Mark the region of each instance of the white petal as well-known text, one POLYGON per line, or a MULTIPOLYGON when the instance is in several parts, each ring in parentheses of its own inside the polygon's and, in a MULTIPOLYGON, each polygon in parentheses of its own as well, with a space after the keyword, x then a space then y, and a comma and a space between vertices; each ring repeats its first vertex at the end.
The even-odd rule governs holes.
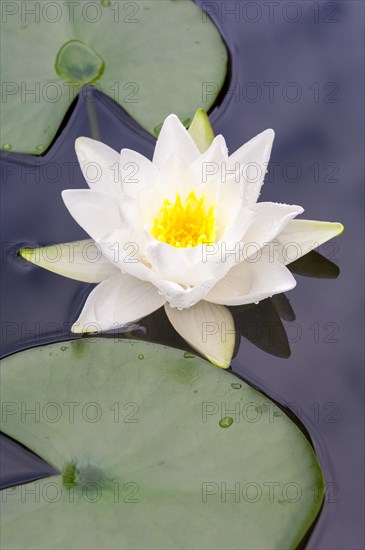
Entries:
POLYGON ((202 300, 214 285, 215 281, 213 280, 208 280, 203 282, 198 285, 191 287, 185 287, 173 282, 159 279, 153 282, 159 290, 166 298, 167 302, 174 308, 182 310, 190 308, 202 300))
POLYGON ((211 180, 222 182, 225 174, 223 171, 227 169, 228 157, 228 152, 225 140, 222 135, 218 135, 214 139, 212 143, 205 153, 203 154, 192 164, 191 169, 195 176, 200 182, 205 183, 211 180))
POLYGON ((194 141, 176 115, 170 115, 165 120, 158 138, 155 149, 153 159, 153 163, 159 168, 163 168, 169 158, 173 153, 178 154, 189 164, 194 162, 200 155, 199 148, 195 145, 194 141))
POLYGON ((147 219, 151 219, 151 216, 155 216, 162 206, 163 199, 166 199, 173 203, 175 202, 177 193, 180 193, 183 201, 193 188, 197 188, 200 183, 193 174, 190 168, 190 164, 177 152, 169 157, 168 161, 163 170, 158 171, 158 175, 149 186, 141 191, 138 198, 140 203, 143 201, 141 205, 144 215, 147 219), (154 193, 158 193, 161 198, 150 203, 151 197, 154 193), (144 206, 147 200, 147 213, 144 206))
POLYGON ((205 280, 200 284, 193 287, 184 287, 177 283, 162 277, 149 266, 145 264, 142 252, 137 244, 130 239, 130 234, 128 230, 118 230, 102 238, 99 242, 104 255, 123 272, 131 275, 143 281, 151 282, 173 307, 184 308, 190 307, 202 299, 213 286, 216 280, 205 280))
POLYGON ((215 365, 222 368, 228 368, 233 354, 235 342, 235 330, 233 318, 229 310, 223 306, 217 305, 202 301, 190 308, 182 311, 180 311, 165 304, 165 310, 170 321, 178 333, 195 349, 215 365))
POLYGON ((189 248, 177 248, 165 243, 151 237, 148 242, 145 252, 148 260, 151 264, 153 268, 162 278, 183 284, 188 285, 196 284, 202 281, 188 281, 185 275, 186 270, 197 264, 203 263, 203 245, 189 248))
POLYGON ((242 237, 248 229, 250 225, 255 218, 255 213, 242 207, 242 200, 232 211, 232 218, 230 224, 217 243, 208 244, 204 244, 199 247, 199 261, 190 266, 185 266, 185 268, 180 270, 179 276, 181 284, 201 284, 204 280, 218 282, 233 266, 243 260, 241 244, 242 237))
POLYGON ((143 262, 143 251, 139 243, 133 239, 133 232, 128 228, 114 230, 97 241, 101 248, 103 255, 123 272, 128 273, 142 280, 149 281, 153 276, 157 279, 157 274, 153 274, 148 266, 143 262))
POLYGON ((273 129, 268 129, 255 137, 241 147, 229 157, 228 168, 231 170, 236 170, 236 174, 232 178, 238 182, 242 182, 244 186, 244 193, 246 200, 248 206, 256 203, 260 194, 260 190, 264 180, 264 177, 267 171, 273 142, 275 135, 273 129))
POLYGON ((286 265, 306 254, 319 246, 325 242, 341 234, 344 230, 344 226, 340 223, 335 223, 301 219, 290 221, 277 237, 277 241, 279 245, 278 251, 278 260, 286 265))
POLYGON ((144 246, 147 240, 146 232, 144 226, 145 226, 137 199, 132 198, 126 194, 123 194, 120 199, 120 209, 122 222, 121 227, 115 229, 126 229, 129 233, 129 241, 134 241, 132 242, 137 243, 140 249, 144 246))
POLYGON ((299 206, 267 202, 262 202, 251 206, 251 210, 257 215, 248 229, 243 238, 243 259, 256 254, 257 250, 274 239, 278 234, 284 230, 288 223, 296 216, 303 212, 303 208, 299 206))
POLYGON ((75 143, 75 149, 80 166, 84 176, 90 188, 97 191, 101 191, 105 193, 120 193, 122 189, 119 168, 119 154, 108 146, 98 141, 84 137, 79 137, 75 143))
POLYGON ((139 191, 145 187, 152 187, 158 175, 158 171, 151 161, 139 153, 129 149, 122 149, 120 159, 120 169, 123 191, 129 196, 133 198, 137 198, 139 191))
POLYGON ((216 219, 218 227, 227 227, 237 215, 239 210, 243 208, 249 208, 251 211, 251 207, 247 207, 247 201, 244 199, 241 185, 235 181, 230 180, 228 181, 224 181, 219 187, 219 192, 217 200, 216 219))
POLYGON ((264 251, 261 251, 256 261, 252 261, 246 260, 231 269, 225 277, 217 283, 211 291, 206 295, 205 300, 218 304, 233 305, 238 305, 254 303, 262 300, 273 295, 285 292, 295 287, 296 282, 289 270, 264 251))
POLYGON ((62 197, 67 208, 74 219, 86 232, 91 237, 96 241, 101 237, 117 228, 122 226, 122 220, 119 205, 119 199, 112 194, 107 194, 96 191, 88 190, 66 190, 62 192, 62 197))
POLYGON ((72 332, 79 333, 104 331, 114 329, 135 321, 153 312, 165 304, 165 300, 150 283, 143 282, 128 275, 119 273, 104 281, 97 286, 89 295, 80 316, 72 328, 72 332))
POLYGON ((225 268, 220 259, 220 250, 216 244, 208 245, 205 244, 190 248, 177 248, 151 238, 145 249, 146 257, 153 269, 158 274, 160 278, 178 283, 185 286, 195 286, 211 280, 216 280, 224 274, 230 267, 225 268))
MULTIPOLYGON (((235 205, 235 208, 232 207, 232 215, 230 221, 218 243, 222 248, 224 250, 233 250, 242 240, 242 239, 250 229, 255 222, 257 215, 252 208, 248 209, 243 206, 243 202, 242 200, 235 205)), ((219 219, 217 215, 217 221, 219 224, 219 219)))
POLYGON ((106 279, 119 272, 118 268, 111 263, 102 255, 100 247, 91 240, 82 240, 73 242, 53 245, 34 249, 21 249, 19 252, 22 257, 28 261, 38 266, 63 276, 76 280, 91 283, 98 283, 106 279))

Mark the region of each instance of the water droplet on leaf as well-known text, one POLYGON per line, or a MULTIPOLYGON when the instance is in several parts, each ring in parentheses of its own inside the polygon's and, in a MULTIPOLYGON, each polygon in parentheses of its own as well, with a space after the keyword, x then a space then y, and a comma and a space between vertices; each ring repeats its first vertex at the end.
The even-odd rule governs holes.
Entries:
POLYGON ((143 360, 144 359, 144 355, 143 354, 139 354, 138 357, 139 360, 143 360))
POLYGON ((242 388, 242 384, 240 383, 231 383, 231 387, 234 389, 238 389, 242 388))
POLYGON ((12 149, 12 145, 10 143, 6 143, 2 145, 2 149, 6 151, 10 151, 12 149))
POLYGON ((227 417, 223 417, 219 422, 219 426, 223 428, 227 428, 231 426, 233 423, 233 418, 228 416, 227 417))
POLYGON ((57 73, 61 79, 67 82, 74 82, 82 85, 88 83, 98 80, 103 73, 105 65, 103 59, 89 46, 78 40, 71 40, 63 45, 57 53, 55 67, 57 73))

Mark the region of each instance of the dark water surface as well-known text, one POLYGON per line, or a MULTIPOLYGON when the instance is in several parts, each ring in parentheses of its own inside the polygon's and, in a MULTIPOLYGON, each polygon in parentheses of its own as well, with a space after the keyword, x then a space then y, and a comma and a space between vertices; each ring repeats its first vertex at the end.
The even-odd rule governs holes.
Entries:
MULTIPOLYGON (((298 285, 287 295, 295 315, 283 313, 292 355, 287 359, 285 349, 264 351, 243 337, 231 369, 292 410, 308 430, 324 470, 327 486, 326 502, 306 548, 325 550, 359 550, 364 548, 362 523, 364 511, 363 484, 363 342, 364 327, 363 304, 363 217, 364 171, 362 161, 363 78, 361 33, 364 7, 362 2, 350 0, 345 2, 206 2, 205 6, 221 30, 232 53, 232 73, 220 105, 214 109, 211 118, 216 134, 223 133, 231 152, 262 130, 271 127, 277 132, 269 171, 260 199, 303 205, 305 218, 342 222, 347 229, 342 236, 321 248, 321 253, 337 265, 342 273, 336 278, 328 279, 297 276, 298 285)), ((53 274, 21 261, 16 252, 22 246, 35 246, 76 240, 87 237, 69 215, 61 198, 61 189, 86 187, 74 153, 74 139, 81 135, 95 135, 95 120, 100 139, 117 150, 127 146, 151 157, 155 141, 110 100, 94 92, 86 102, 86 92, 79 99, 59 137, 44 157, 2 153, 2 346, 4 355, 42 343, 70 338, 69 327, 76 318, 91 287, 53 274)), ((2 485, 24 482, 50 473, 50 467, 7 438, 3 437, 2 485)), ((179 346, 183 342, 164 326, 163 314, 159 313, 141 324, 146 337, 179 346)), ((273 315, 271 304, 262 305, 267 315, 273 315)))

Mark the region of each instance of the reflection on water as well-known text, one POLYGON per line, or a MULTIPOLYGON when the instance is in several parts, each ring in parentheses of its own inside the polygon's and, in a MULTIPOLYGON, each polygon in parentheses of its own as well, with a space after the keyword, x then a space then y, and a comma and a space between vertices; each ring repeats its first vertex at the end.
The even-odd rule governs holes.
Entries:
MULTIPOLYGON (((247 340, 261 350, 280 358, 288 358, 290 354, 290 345, 283 321, 295 322, 295 314, 293 308, 285 294, 278 294, 257 304, 229 307, 235 321, 236 335, 236 346, 234 357, 238 354, 239 348, 247 340)), ((188 351, 194 351, 190 347, 173 328, 165 313, 164 309, 162 308, 145 318, 131 330, 123 333, 123 337, 129 337, 142 339, 175 347, 188 351)), ((339 275, 339 267, 317 252, 313 251, 289 265, 289 269, 294 273, 300 274, 308 277, 333 279, 339 275)), ((104 336, 114 338, 119 334, 116 330, 113 334, 104 336)))
POLYGON ((334 263, 322 255, 315 251, 313 251, 290 264, 289 269, 295 274, 311 277, 329 279, 335 279, 339 276, 340 268, 334 263))

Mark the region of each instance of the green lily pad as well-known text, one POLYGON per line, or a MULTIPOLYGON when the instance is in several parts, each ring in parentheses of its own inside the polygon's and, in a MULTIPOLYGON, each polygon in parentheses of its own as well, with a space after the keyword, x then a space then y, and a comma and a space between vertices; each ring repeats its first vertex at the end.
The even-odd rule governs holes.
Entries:
POLYGON ((103 0, 99 2, 54 2, 46 4, 33 0, 28 0, 21 5, 17 3, 7 6, 2 18, 2 47, 8 54, 1 57, 1 69, 3 84, 1 146, 4 150, 37 154, 44 152, 54 138, 68 108, 85 83, 91 83, 122 106, 140 125, 152 134, 167 115, 174 113, 183 119, 191 120, 196 110, 202 105, 207 111, 214 102, 225 80, 228 54, 220 34, 214 25, 191 0, 139 0, 135 2, 103 0))
POLYGON ((16 354, 4 360, 2 366, 3 430, 38 454, 59 470, 61 474, 3 491, 2 517, 2 548, 31 549, 170 549, 295 548, 316 517, 323 497, 323 481, 321 469, 310 444, 295 424, 272 402, 232 374, 213 367, 206 361, 172 348, 145 342, 94 338, 45 346, 16 354))

